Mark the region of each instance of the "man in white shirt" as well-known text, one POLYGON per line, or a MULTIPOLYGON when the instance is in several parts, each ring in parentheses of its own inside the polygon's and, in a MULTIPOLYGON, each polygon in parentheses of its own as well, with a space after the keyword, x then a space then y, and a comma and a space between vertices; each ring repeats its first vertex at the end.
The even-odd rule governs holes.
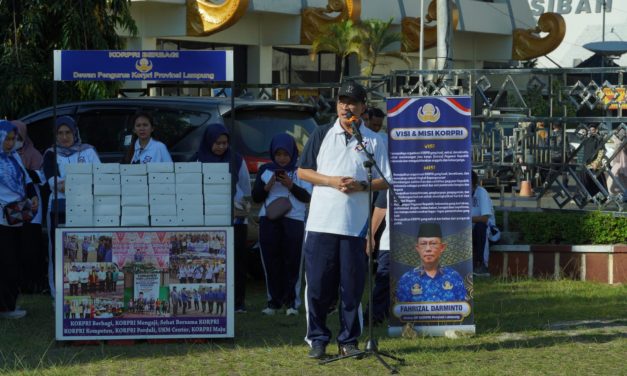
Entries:
MULTIPOLYGON (((306 237, 304 249, 306 280, 307 335, 306 340, 311 347, 308 357, 318 359, 324 357, 326 348, 331 339, 331 332, 326 324, 327 311, 340 286, 341 304, 339 308, 340 329, 337 339, 340 355, 358 355, 357 340, 362 331, 361 308, 360 304, 367 272, 365 228, 369 209, 368 196, 367 171, 363 164, 368 159, 353 130, 352 123, 359 129, 366 149, 373 155, 383 174, 389 179, 391 175, 386 148, 378 135, 366 127, 359 117, 366 109, 366 91, 360 84, 350 81, 343 84, 339 91, 336 111, 339 116, 335 123, 317 128, 310 137, 300 159, 298 177, 314 185, 306 227, 306 237)), ((387 184, 375 171, 372 186, 373 190, 387 189, 387 184)))
POLYGON ((488 224, 490 220, 494 221, 493 207, 492 202, 488 193, 483 187, 479 186, 479 178, 475 171, 472 171, 472 195, 471 216, 473 227, 472 235, 473 251, 474 275, 479 276, 490 276, 487 268, 488 252, 487 236, 488 224))

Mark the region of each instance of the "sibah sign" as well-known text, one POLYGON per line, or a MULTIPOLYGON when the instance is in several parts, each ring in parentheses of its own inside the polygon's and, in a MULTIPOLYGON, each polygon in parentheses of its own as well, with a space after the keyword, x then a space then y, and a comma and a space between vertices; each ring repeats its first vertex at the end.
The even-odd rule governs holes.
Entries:
POLYGON ((78 81, 82 80, 97 81, 157 80, 162 81, 233 81, 233 51, 170 51, 166 50, 156 51, 122 51, 92 50, 54 50, 54 81, 78 81))
POLYGON ((564 15, 571 14, 582 14, 603 13, 603 3, 606 2, 606 12, 611 14, 612 8, 612 0, 530 0, 529 4, 534 16, 539 16, 544 13, 553 12, 564 15))

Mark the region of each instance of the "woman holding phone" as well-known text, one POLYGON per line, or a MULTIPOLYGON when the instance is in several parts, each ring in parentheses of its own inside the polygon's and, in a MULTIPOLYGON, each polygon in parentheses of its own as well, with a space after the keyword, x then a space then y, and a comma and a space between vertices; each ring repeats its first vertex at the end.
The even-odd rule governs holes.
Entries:
POLYGON ((258 171, 252 193, 253 202, 263 203, 260 212, 259 239, 269 299, 267 307, 261 313, 268 315, 273 315, 285 305, 287 315, 297 315, 300 302, 299 297, 302 244, 303 240, 306 205, 310 200, 312 187, 310 183, 300 180, 296 174, 298 151, 294 138, 286 133, 280 133, 273 138, 270 145, 270 154, 272 162, 262 165, 258 171), (288 198, 291 207, 288 211, 278 218, 272 218, 268 215, 269 207, 275 200, 288 198))

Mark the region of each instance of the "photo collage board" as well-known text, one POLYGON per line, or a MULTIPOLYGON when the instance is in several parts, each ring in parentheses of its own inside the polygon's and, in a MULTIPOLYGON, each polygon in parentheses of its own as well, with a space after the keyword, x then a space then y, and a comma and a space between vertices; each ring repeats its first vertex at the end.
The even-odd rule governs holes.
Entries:
POLYGON ((57 290, 55 303, 57 340, 117 339, 182 338, 229 338, 234 336, 233 311, 233 227, 147 228, 119 228, 60 228, 56 230, 55 274, 57 290))

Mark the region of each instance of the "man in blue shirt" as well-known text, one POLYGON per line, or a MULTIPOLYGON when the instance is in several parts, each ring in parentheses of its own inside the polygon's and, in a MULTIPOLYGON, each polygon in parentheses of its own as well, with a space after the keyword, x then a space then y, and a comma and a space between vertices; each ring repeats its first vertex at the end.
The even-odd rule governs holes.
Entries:
POLYGON ((440 225, 436 223, 423 223, 420 227, 417 242, 415 247, 421 258, 422 266, 406 272, 400 279, 397 285, 396 297, 398 302, 432 302, 465 301, 467 293, 461 277, 458 272, 451 268, 439 266, 440 257, 447 247, 446 243, 442 243, 442 235, 440 225))

